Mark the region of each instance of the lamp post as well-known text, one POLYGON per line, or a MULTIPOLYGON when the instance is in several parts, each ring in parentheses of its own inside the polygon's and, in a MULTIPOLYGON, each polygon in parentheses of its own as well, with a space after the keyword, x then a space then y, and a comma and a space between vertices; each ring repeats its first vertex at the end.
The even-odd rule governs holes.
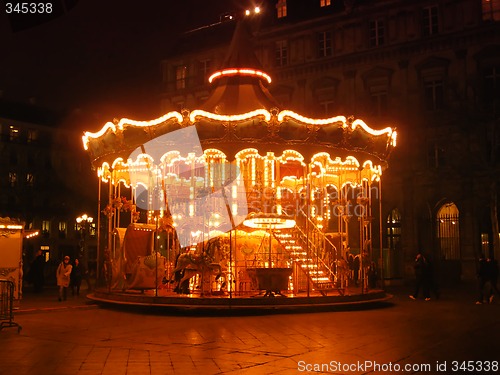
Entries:
POLYGON ((89 232, 89 228, 93 221, 93 218, 87 215, 88 214, 84 214, 76 218, 77 228, 80 234, 80 245, 79 243, 80 249, 79 254, 81 257, 82 264, 83 264, 85 268, 84 272, 85 272, 84 278, 86 279, 90 290, 90 283, 88 278, 89 274, 88 259, 87 242, 86 244, 87 233, 89 232))

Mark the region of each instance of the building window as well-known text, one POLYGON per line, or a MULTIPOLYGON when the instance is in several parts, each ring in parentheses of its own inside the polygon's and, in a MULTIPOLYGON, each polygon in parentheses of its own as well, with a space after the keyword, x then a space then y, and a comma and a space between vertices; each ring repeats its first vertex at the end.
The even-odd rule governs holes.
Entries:
POLYGON ((208 79, 212 71, 212 62, 210 59, 200 60, 200 71, 203 82, 201 83, 206 84, 208 81, 208 79))
POLYGON ((387 114, 388 104, 388 95, 386 90, 375 90, 370 93, 371 107, 371 111, 373 115, 378 116, 383 116, 387 114))
POLYGON ((384 44, 385 40, 385 26, 383 21, 381 20, 373 20, 369 22, 369 43, 370 47, 374 47, 379 46, 384 44))
POLYGON ((27 173, 26 178, 26 186, 31 187, 33 187, 34 183, 34 175, 31 173, 27 173))
POLYGON ((330 6, 331 4, 331 0, 320 0, 320 6, 323 7, 330 6))
POLYGON ((437 230, 438 242, 440 246, 440 254, 442 259, 447 260, 460 260, 459 231, 459 211, 457 207, 454 203, 447 203, 440 208, 437 214, 437 230))
POLYGON ((184 89, 186 88, 186 79, 187 67, 185 66, 177 66, 175 71, 176 87, 177 90, 184 89))
POLYGON ((434 143, 432 144, 431 144, 428 150, 428 166, 431 168, 436 168, 436 169, 444 166, 446 162, 445 155, 445 150, 439 144, 435 143, 434 143))
POLYGON ((429 79, 424 81, 424 93, 425 107, 427 110, 434 111, 439 110, 444 108, 444 87, 442 79, 429 79))
POLYGON ((482 0, 482 4, 483 20, 490 21, 500 21, 500 0, 482 0))
POLYGON ((288 63, 288 55, 287 42, 286 40, 276 41, 276 65, 279 66, 286 66, 288 63))
POLYGON ((321 115, 327 117, 334 115, 334 101, 332 100, 324 100, 319 102, 319 105, 321 109, 321 115))
POLYGON ((14 126, 10 126, 9 129, 9 138, 11 142, 13 141, 17 141, 19 138, 20 129, 19 128, 14 126))
POLYGON ((498 103, 500 99, 500 67, 498 66, 487 67, 483 72, 484 86, 484 98, 485 104, 491 107, 494 103, 498 103))
POLYGON ((387 219, 387 239, 388 249, 393 250, 400 249, 401 233, 401 215, 398 209, 394 208, 390 213, 387 219))
POLYGON ((286 0, 278 0, 276 7, 277 11, 277 18, 283 18, 287 16, 287 4, 286 0))
POLYGON ((10 152, 10 164, 14 166, 18 164, 18 155, 16 151, 14 150, 10 152))
POLYGON ((36 142, 37 138, 38 138, 38 134, 37 130, 32 129, 28 129, 27 134, 27 143, 31 143, 36 142))
POLYGON ((17 173, 15 172, 9 172, 9 184, 11 187, 15 187, 17 184, 17 173))
POLYGON ((42 222, 42 226, 41 228, 42 232, 42 236, 47 237, 49 237, 50 233, 50 221, 46 220, 45 220, 43 221, 42 222))
POLYGON ((91 223, 89 226, 89 236, 91 237, 95 237, 97 233, 96 228, 96 223, 91 223))
POLYGON ((489 234, 487 233, 481 233, 481 250, 482 254, 488 254, 490 249, 490 245, 489 234))
POLYGON ((438 10, 437 6, 424 7, 422 11, 423 29, 423 35, 426 36, 434 35, 438 33, 438 10))
POLYGON ((319 53, 319 57, 325 57, 332 56, 332 33, 328 31, 323 31, 325 32, 320 32, 318 35, 318 42, 319 44, 318 49, 319 53))
POLYGON ((59 238, 63 239, 66 238, 67 234, 67 223, 65 222, 59 222, 58 228, 59 230, 59 238))
POLYGON ((27 165, 31 167, 33 167, 35 164, 35 158, 33 154, 29 153, 27 156, 27 165))
POLYGON ((177 111, 181 112, 182 111, 185 109, 185 103, 182 101, 177 102, 173 103, 173 104, 177 111))

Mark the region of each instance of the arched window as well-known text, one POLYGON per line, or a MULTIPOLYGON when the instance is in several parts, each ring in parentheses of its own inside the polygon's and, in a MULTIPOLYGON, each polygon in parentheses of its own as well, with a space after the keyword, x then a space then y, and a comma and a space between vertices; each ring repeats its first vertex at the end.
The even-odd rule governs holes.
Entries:
POLYGON ((457 207, 454 203, 446 203, 437 211, 437 235, 440 251, 441 258, 447 260, 455 260, 460 259, 459 232, 459 211, 457 207))
POLYGON ((389 249, 392 250, 400 249, 401 233, 401 215, 398 209, 394 208, 390 213, 387 218, 387 244, 389 249))

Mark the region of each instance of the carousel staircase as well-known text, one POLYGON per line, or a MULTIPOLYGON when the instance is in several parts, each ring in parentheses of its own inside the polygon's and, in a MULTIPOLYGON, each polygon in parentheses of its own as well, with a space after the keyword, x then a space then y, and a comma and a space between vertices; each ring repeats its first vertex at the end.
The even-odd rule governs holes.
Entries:
POLYGON ((319 249, 305 234, 297 225, 294 228, 286 230, 278 230, 273 233, 274 236, 283 247, 289 255, 291 260, 295 262, 307 277, 313 286, 314 290, 318 291, 324 296, 333 291, 337 291, 341 295, 345 294, 343 290, 335 286, 335 275, 319 256, 319 249), (309 255, 306 248, 309 247, 309 255))

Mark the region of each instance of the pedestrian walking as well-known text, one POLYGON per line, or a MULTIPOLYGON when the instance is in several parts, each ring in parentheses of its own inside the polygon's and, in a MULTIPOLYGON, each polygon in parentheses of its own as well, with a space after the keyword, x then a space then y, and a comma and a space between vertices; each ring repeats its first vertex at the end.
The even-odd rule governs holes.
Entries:
POLYGON ((75 258, 70 277, 70 283, 72 295, 75 295, 75 289, 76 291, 76 295, 79 296, 80 289, 82 281, 82 269, 78 258, 75 258))
POLYGON ((59 299, 58 297, 59 302, 67 299, 67 290, 69 286, 70 282, 70 277, 72 270, 72 266, 70 263, 70 256, 65 256, 63 260, 59 265, 56 272, 57 281, 57 285, 59 288, 59 299))

